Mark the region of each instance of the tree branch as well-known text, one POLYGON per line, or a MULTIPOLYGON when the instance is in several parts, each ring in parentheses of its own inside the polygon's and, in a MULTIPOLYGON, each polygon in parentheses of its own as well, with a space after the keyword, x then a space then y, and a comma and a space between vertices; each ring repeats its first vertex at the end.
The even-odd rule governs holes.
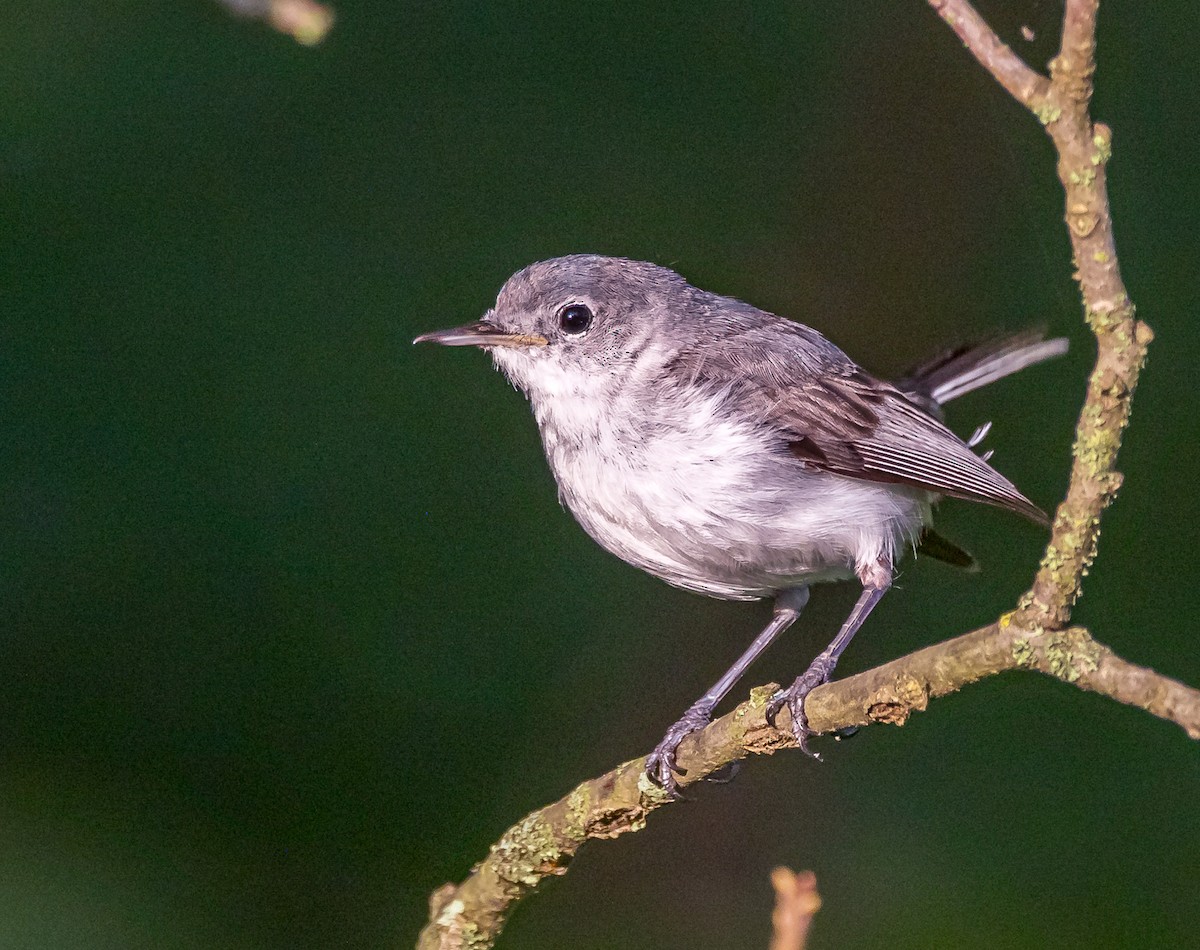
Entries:
MULTIPOLYGON (((1030 669, 1142 709, 1182 727, 1191 738, 1200 740, 1200 691, 1121 659, 1079 627, 1049 632, 1020 628, 1009 615, 995 623, 813 691, 806 704, 811 727, 820 733, 875 723, 902 725, 912 713, 925 710, 929 701, 983 678, 1011 670, 1030 669)), ((645 777, 645 756, 622 764, 605 775, 583 782, 560 800, 534 812, 507 831, 461 885, 446 885, 431 897, 431 922, 422 933, 418 946, 424 950, 490 947, 513 905, 548 877, 565 874, 571 859, 586 840, 612 838, 643 828, 650 813, 672 801, 645 777)), ((779 686, 769 684, 752 690, 750 699, 682 742, 677 760, 686 771, 679 784, 689 786, 737 760, 795 746, 786 709, 780 711, 777 729, 766 722, 765 707, 779 686)))
MULTIPOLYGON (((1097 0, 1067 0, 1060 51, 1050 65, 1049 79, 1034 71, 1006 46, 966 0, 927 0, 983 67, 1042 123, 1055 146, 1065 197, 1065 215, 1085 317, 1097 340, 1097 357, 1076 429, 1070 483, 1054 519, 1051 538, 1032 585, 1013 612, 990 625, 813 691, 805 703, 811 726, 818 733, 875 723, 901 724, 934 699, 983 678, 1016 669, 1030 669, 1143 710, 1180 726, 1193 739, 1200 739, 1200 691, 1122 659, 1080 627, 1067 627, 1083 578, 1096 553, 1100 518, 1122 481, 1114 465, 1152 331, 1136 317, 1119 272, 1108 201, 1105 168, 1111 153, 1111 131, 1090 119, 1097 0)), ((515 903, 548 876, 564 874, 571 858, 587 839, 614 837, 643 827, 649 814, 670 800, 644 776, 644 758, 630 761, 601 777, 584 782, 563 799, 533 813, 508 830, 462 885, 445 885, 431 897, 431 917, 418 942, 422 950, 490 947, 515 903)), ((687 771, 680 784, 688 785, 750 754, 767 754, 794 744, 785 708, 775 729, 765 722, 765 705, 778 687, 772 684, 753 690, 749 701, 682 742, 677 760, 687 771)))
POLYGON ((1153 335, 1149 327, 1137 319, 1120 275, 1107 196, 1106 165, 1111 153, 1111 130, 1090 120, 1098 0, 1067 0, 1060 52, 1050 64, 1051 79, 1033 95, 1020 94, 1031 82, 1022 78, 1027 67, 996 37, 966 0, 929 0, 930 5, 953 27, 977 60, 1043 123, 1058 152, 1057 171, 1065 192, 1065 217, 1086 319, 1097 337, 1098 355, 1077 427, 1070 485, 1055 517, 1051 539, 1031 589, 1020 601, 1021 621, 1033 627, 1060 628, 1069 622, 1071 608, 1080 595, 1081 580, 1096 555, 1100 514, 1114 498, 1122 478, 1114 466, 1140 370, 1153 335), (997 47, 1009 55, 997 55, 997 47))

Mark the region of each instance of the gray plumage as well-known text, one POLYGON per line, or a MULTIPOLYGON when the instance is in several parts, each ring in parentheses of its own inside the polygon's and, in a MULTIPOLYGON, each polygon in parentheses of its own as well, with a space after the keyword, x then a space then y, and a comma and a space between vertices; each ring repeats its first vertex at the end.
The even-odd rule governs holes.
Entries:
MULTIPOLYGON (((595 540, 617 556, 681 588, 731 600, 776 596, 779 630, 795 619, 811 582, 857 577, 868 592, 845 643, 890 582, 896 559, 927 532, 936 499, 947 495, 998 506, 1045 524, 1046 515, 940 420, 942 403, 1066 350, 1066 342, 1032 331, 945 353, 893 384, 872 377, 817 331, 733 299, 699 290, 669 269, 641 262, 590 255, 576 255, 535 263, 511 277, 482 321, 471 326, 426 335, 419 340, 490 347, 497 365, 530 399, 562 501, 595 540)), ((725 677, 668 735, 650 766, 658 780, 671 787, 674 744, 706 715, 729 684, 725 677)))

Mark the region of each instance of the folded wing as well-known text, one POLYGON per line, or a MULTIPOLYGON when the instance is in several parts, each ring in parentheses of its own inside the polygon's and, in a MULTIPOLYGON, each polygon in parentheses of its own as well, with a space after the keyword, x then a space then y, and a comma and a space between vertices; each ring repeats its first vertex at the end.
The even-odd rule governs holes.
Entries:
POLYGON ((832 344, 808 328, 760 312, 745 312, 743 321, 729 322, 703 345, 676 356, 670 372, 726 390, 740 411, 748 411, 756 421, 780 429, 792 455, 812 468, 862 480, 909 485, 943 495, 985 503, 1009 510, 1042 524, 1048 523, 1047 515, 920 404, 895 386, 868 375, 832 344))

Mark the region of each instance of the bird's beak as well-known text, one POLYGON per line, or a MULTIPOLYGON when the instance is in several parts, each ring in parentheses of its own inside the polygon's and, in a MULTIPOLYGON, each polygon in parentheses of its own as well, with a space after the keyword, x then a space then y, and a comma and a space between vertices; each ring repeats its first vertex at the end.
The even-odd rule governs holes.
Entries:
POLYGON ((501 346, 512 347, 535 346, 545 346, 549 343, 545 337, 535 334, 517 334, 505 332, 484 319, 473 323, 455 328, 425 333, 414 339, 413 343, 433 342, 448 346, 477 346, 484 347, 501 346))

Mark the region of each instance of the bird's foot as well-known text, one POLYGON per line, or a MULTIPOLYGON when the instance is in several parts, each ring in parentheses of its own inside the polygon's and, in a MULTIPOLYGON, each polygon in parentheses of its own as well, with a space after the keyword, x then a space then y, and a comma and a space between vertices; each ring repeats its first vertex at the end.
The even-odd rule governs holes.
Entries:
POLYGON ((773 727, 778 713, 786 704, 791 715, 791 728, 798 745, 803 752, 818 761, 822 761, 821 755, 809 749, 808 738, 817 734, 809 728, 808 720, 805 710, 805 699, 811 691, 828 682, 836 665, 836 660, 823 653, 815 658, 809 667, 788 689, 779 691, 771 700, 766 709, 766 719, 773 727))
POLYGON ((668 729, 663 738, 648 757, 646 763, 646 773, 649 779, 664 790, 672 799, 678 799, 683 797, 679 790, 676 773, 683 775, 687 772, 677 766, 676 757, 678 746, 686 736, 703 728, 711 722, 713 705, 705 703, 696 703, 686 711, 682 717, 668 729))

